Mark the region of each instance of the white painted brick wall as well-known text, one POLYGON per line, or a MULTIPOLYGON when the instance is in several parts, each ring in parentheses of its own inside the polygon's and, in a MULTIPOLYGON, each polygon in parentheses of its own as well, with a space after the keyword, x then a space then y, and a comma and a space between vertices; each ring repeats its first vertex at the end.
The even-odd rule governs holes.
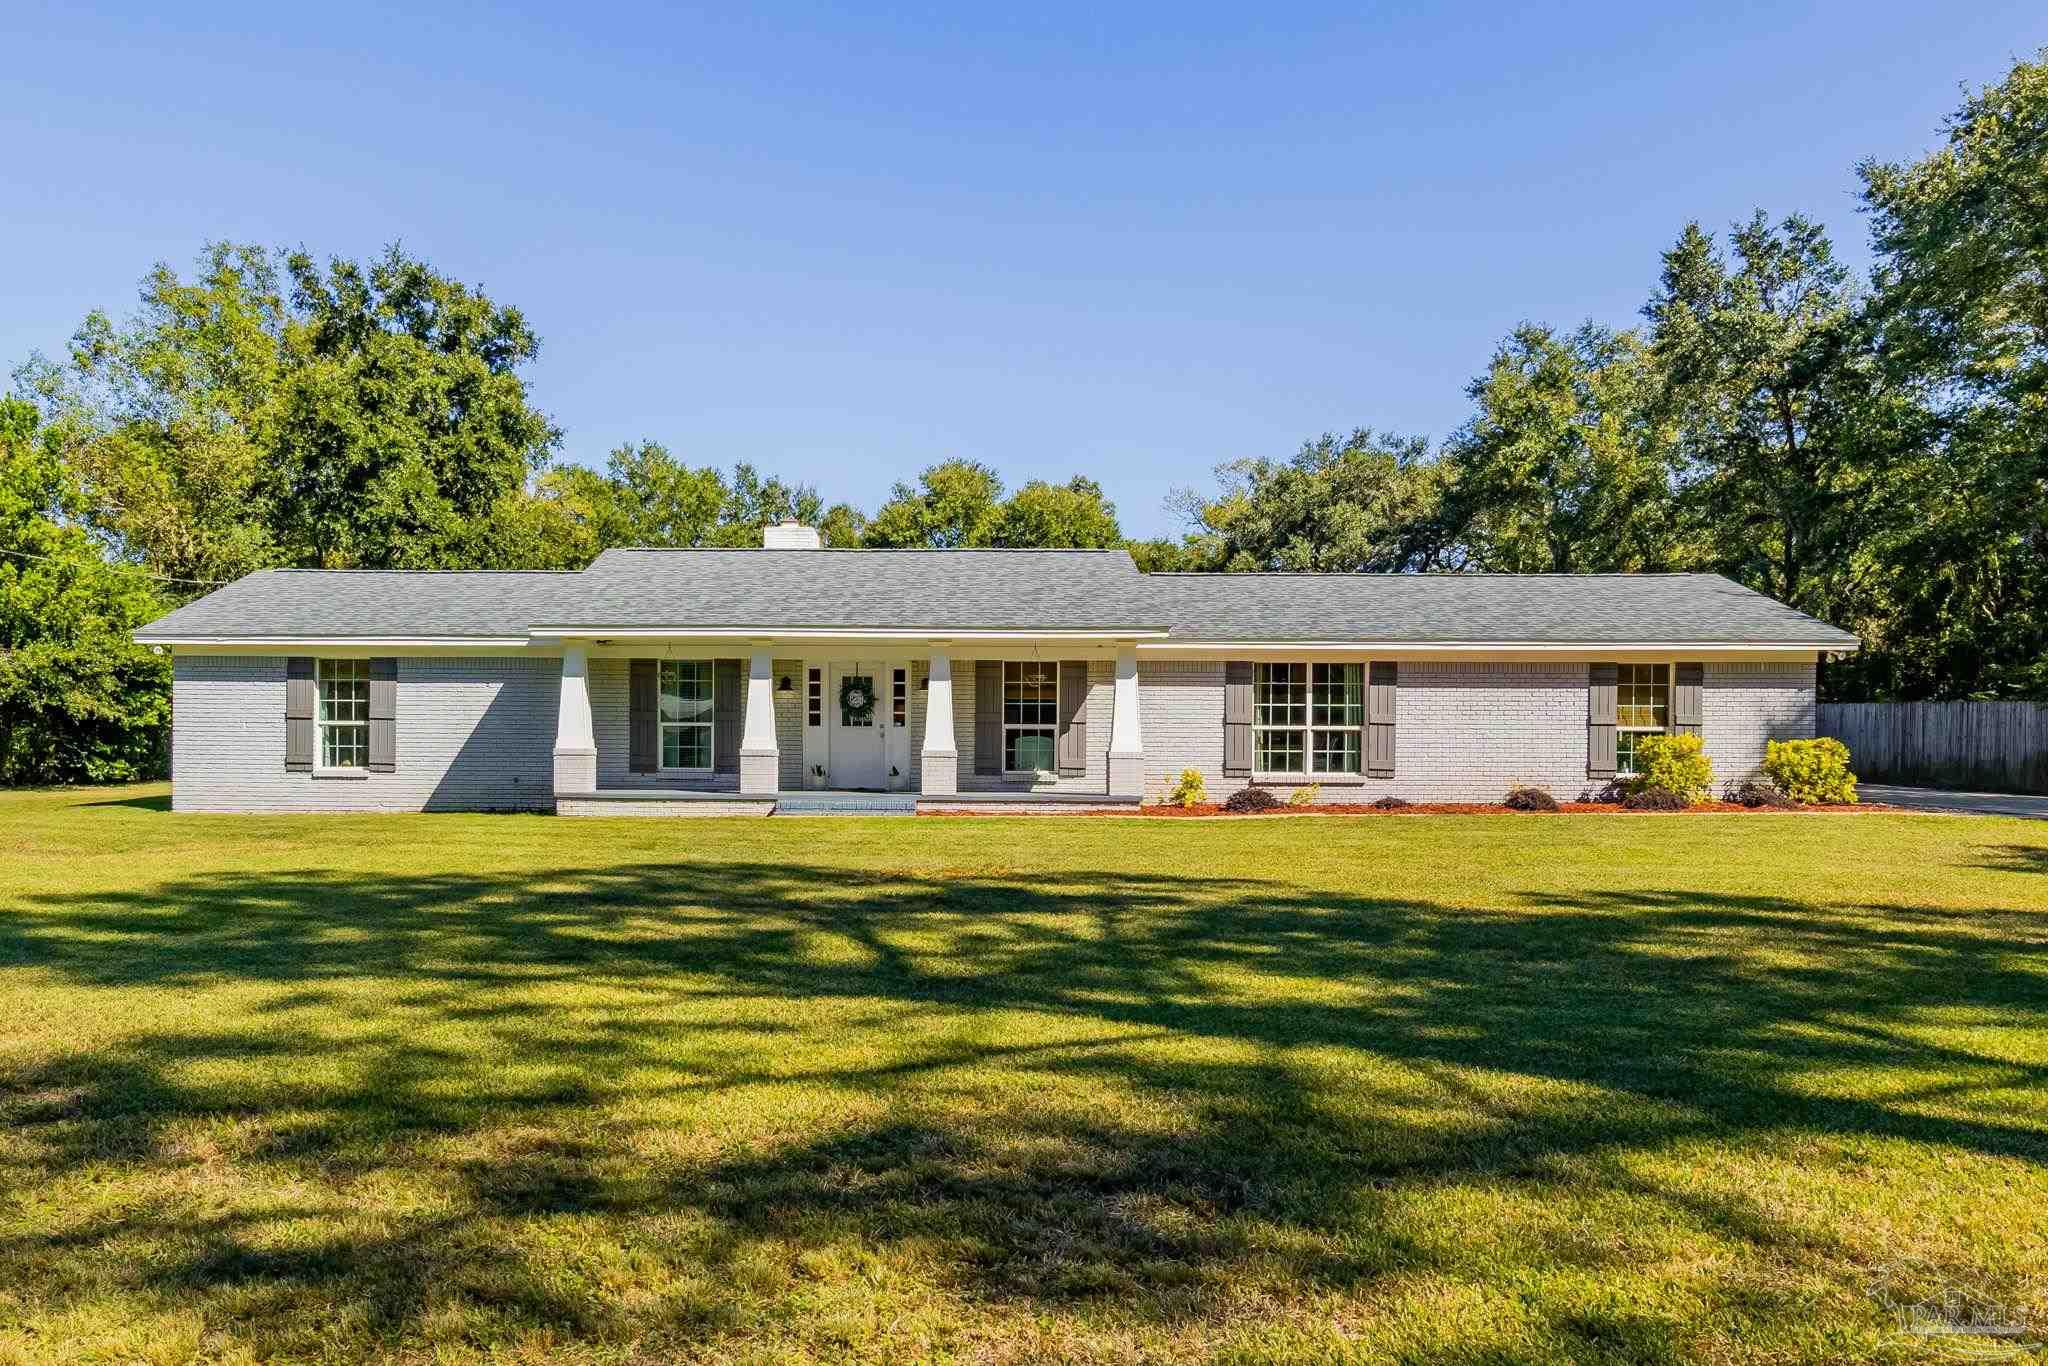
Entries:
MULTIPOLYGON (((1088 661, 1087 736, 1085 773, 1040 784, 1028 776, 976 774, 975 693, 975 660, 957 658, 954 663, 954 703, 956 747, 959 755, 958 790, 965 792, 1015 791, 1107 793, 1108 778, 1107 754, 1113 711, 1114 661, 1102 659, 1088 661)), ((1000 767, 1000 752, 995 759, 1000 767)))
MULTIPOLYGON (((1539 785, 1564 800, 1590 794, 1605 783, 1586 777, 1587 664, 1583 663, 1404 663, 1397 692, 1396 775, 1386 779, 1323 780, 1321 799, 1334 802, 1367 801, 1390 795, 1412 800, 1497 801, 1515 784, 1539 785)), ((1222 774, 1224 665, 1219 661, 1141 661, 1140 713, 1146 749, 1146 796, 1164 800, 1186 766, 1200 768, 1211 800, 1221 801, 1250 780, 1222 774)), ((1811 737, 1814 725, 1814 670, 1812 664, 1708 664, 1703 675, 1703 736, 1716 770, 1717 787, 1750 776, 1760 764, 1766 739, 1811 737)))
POLYGON ((1702 738, 1715 770, 1717 789, 1760 774, 1766 740, 1813 738, 1817 722, 1815 664, 1765 663, 1706 663, 1702 696, 1702 738))
POLYGON ((778 788, 783 791, 800 791, 803 787, 803 745, 805 666, 801 658, 775 659, 772 665, 775 691, 773 695, 774 728, 778 753, 778 788), (781 680, 786 677, 791 680, 791 690, 787 693, 780 691, 781 680))
MULTIPOLYGON (((174 670, 173 802, 176 810, 295 811, 550 808, 559 675, 557 660, 508 657, 399 659, 398 773, 340 780, 284 771, 284 657, 178 656, 174 670)), ((1532 783, 1571 798, 1596 786, 1584 773, 1585 664, 1581 663, 1405 663, 1397 696, 1397 776, 1323 787, 1324 800, 1349 801, 1394 794, 1414 800, 1497 800, 1511 784, 1532 783)), ((1721 786, 1755 774, 1768 738, 1810 738, 1816 722, 1812 663, 1708 663, 1703 690, 1704 738, 1721 786)), ((1185 766, 1202 768, 1211 797, 1220 800, 1246 781, 1222 775, 1223 665, 1219 662, 1144 661, 1140 671, 1147 796, 1163 799, 1185 766)), ((737 789, 736 774, 693 780, 627 773, 627 661, 598 658, 590 663, 600 787, 737 789)), ((1105 791, 1114 665, 1096 660, 1090 667, 1088 774, 1049 785, 1046 791, 1105 791)), ((774 666, 798 680, 797 690, 774 699, 781 779, 788 790, 800 788, 803 714, 802 661, 785 659, 774 666)), ((1026 782, 972 774, 973 714, 972 662, 957 664, 955 714, 963 788, 1024 791, 1026 782)), ((911 674, 910 789, 920 787, 926 665, 917 663, 911 674)))
POLYGON ((306 812, 364 810, 551 808, 560 667, 558 660, 518 657, 399 658, 398 663, 397 772, 356 778, 330 778, 285 770, 285 658, 281 656, 180 656, 173 661, 173 807, 180 811, 306 812))
MULTIPOLYGON (((630 708, 630 660, 624 657, 591 659, 589 681, 593 726, 598 754, 598 790, 657 788, 700 791, 739 791, 739 773, 635 773, 630 770, 629 712, 630 708)), ((742 688, 746 684, 742 665, 742 688)))

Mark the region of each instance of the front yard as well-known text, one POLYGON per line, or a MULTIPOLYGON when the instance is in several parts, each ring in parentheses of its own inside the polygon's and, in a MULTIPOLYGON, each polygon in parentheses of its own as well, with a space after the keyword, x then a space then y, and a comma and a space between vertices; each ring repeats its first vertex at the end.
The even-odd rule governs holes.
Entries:
POLYGON ((157 788, 0 795, 0 1360, 330 1359, 389 1354, 436 1360, 1348 1358, 1409 1361, 1924 1360, 1870 1291, 1958 1284, 2048 1323, 2048 823, 1931 816, 1462 816, 1198 822, 1063 818, 571 821, 532 817, 172 817, 157 788))

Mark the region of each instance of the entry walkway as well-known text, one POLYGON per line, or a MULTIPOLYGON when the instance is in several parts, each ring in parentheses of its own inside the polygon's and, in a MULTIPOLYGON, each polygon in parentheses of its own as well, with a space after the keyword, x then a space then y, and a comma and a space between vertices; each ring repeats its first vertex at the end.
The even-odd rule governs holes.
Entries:
POLYGON ((1863 800, 1888 804, 1911 810, 1960 814, 1999 815, 2048 820, 2048 795, 2010 794, 1966 792, 1859 782, 1858 793, 1863 800))

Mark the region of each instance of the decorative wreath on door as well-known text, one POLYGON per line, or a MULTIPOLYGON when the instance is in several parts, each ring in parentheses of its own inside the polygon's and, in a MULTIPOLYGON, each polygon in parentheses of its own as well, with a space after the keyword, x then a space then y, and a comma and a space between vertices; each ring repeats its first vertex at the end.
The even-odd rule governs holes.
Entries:
POLYGON ((848 676, 843 679, 839 694, 839 703, 842 713, 842 725, 863 726, 869 724, 875 707, 875 696, 871 680, 862 676, 848 676))

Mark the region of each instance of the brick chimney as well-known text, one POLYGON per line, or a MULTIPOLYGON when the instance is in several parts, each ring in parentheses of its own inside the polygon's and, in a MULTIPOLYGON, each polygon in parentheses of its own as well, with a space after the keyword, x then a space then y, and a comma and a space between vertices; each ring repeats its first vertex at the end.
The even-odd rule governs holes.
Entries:
POLYGON ((822 542, 818 529, 801 523, 791 517, 777 524, 763 527, 763 546, 768 549, 801 550, 816 550, 821 548, 822 542))

